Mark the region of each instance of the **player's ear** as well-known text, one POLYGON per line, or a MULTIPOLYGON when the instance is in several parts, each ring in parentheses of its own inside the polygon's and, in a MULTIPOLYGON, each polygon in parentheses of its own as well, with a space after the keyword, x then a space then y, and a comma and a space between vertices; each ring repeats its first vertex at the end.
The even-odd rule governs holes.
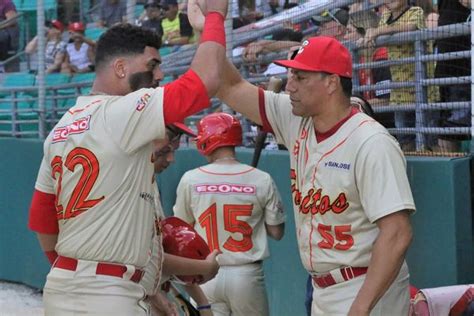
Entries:
POLYGON ((126 60, 123 58, 117 58, 113 61, 113 65, 112 66, 114 70, 115 75, 119 78, 125 78, 126 74, 126 60))
POLYGON ((332 95, 338 88, 340 85, 341 89, 342 89, 340 77, 338 75, 332 74, 327 76, 326 77, 325 84, 327 89, 327 93, 330 95, 332 95))

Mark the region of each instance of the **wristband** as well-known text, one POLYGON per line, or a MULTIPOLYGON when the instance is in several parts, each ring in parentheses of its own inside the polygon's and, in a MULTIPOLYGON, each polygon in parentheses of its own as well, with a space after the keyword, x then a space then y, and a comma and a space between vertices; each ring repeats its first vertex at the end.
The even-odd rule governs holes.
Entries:
POLYGON ((217 12, 211 12, 206 16, 203 31, 201 37, 201 43, 208 41, 212 41, 217 43, 225 47, 226 47, 226 42, 224 26, 224 22, 225 18, 221 13, 217 12))
POLYGON ((52 266, 53 262, 54 263, 58 256, 57 252, 54 250, 50 250, 52 251, 45 251, 45 255, 47 256, 48 260, 52 266))
POLYGON ((199 311, 200 310, 204 310, 211 309, 211 305, 209 303, 208 305, 204 305, 198 306, 195 308, 199 311))

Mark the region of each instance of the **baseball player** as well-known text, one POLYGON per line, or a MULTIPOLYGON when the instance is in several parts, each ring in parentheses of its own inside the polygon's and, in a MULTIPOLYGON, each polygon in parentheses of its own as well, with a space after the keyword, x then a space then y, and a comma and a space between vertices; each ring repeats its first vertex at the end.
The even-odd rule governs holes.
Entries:
MULTIPOLYGON (((52 240, 41 240, 45 233, 58 234, 54 249, 43 247, 54 262, 44 288, 44 305, 46 315, 71 315, 81 313, 96 315, 147 315, 150 307, 144 302, 145 290, 139 283, 143 275, 143 269, 149 261, 153 240, 158 232, 155 227, 157 187, 152 181, 154 177, 152 160, 153 140, 165 138, 165 124, 181 121, 190 114, 200 111, 209 104, 209 97, 217 91, 221 65, 225 54, 225 35, 223 21, 227 11, 227 0, 210 0, 206 3, 209 14, 205 18, 205 29, 189 71, 177 80, 163 87, 156 87, 163 75, 160 70, 159 39, 153 33, 128 24, 114 26, 102 35, 97 45, 96 64, 96 76, 91 95, 79 97, 76 104, 64 115, 45 140, 44 153, 35 188, 30 214, 30 228, 37 231, 41 224, 43 213, 55 213, 59 231, 42 230, 39 236, 42 247, 52 240), (207 63, 208 57, 215 61, 211 66, 207 63)), ((157 257, 164 259, 164 268, 172 267, 175 274, 202 274, 207 281, 216 274, 218 267, 214 252, 205 260, 192 260, 161 254, 157 257)), ((49 227, 54 227, 54 223, 48 221, 49 227)))
POLYGON ((223 253, 218 257, 221 268, 215 279, 201 286, 209 301, 214 315, 246 315, 268 315, 268 302, 265 288, 262 261, 269 256, 267 235, 277 240, 281 239, 284 233, 284 224, 285 218, 279 193, 270 175, 236 160, 234 147, 242 144, 242 129, 239 121, 228 113, 214 113, 203 118, 197 125, 198 133, 196 144, 199 152, 207 158, 209 164, 185 173, 178 186, 176 203, 173 209, 176 216, 193 225, 195 229, 207 242, 211 250, 218 250, 223 253))
POLYGON ((352 65, 350 52, 335 39, 326 37, 314 37, 303 42, 294 60, 284 60, 275 62, 292 70, 286 88, 290 95, 265 92, 244 81, 229 62, 226 68, 218 95, 224 102, 276 135, 277 140, 289 148, 291 168, 290 173, 298 243, 303 264, 313 278, 314 289, 311 315, 406 315, 409 306, 408 287, 409 274, 404 258, 412 237, 409 214, 416 210, 407 177, 404 157, 395 139, 377 122, 350 105, 352 65))
MULTIPOLYGON (((409 273, 404 258, 412 237, 409 215, 414 212, 415 206, 406 174, 406 163, 398 144, 383 126, 350 105, 352 62, 350 52, 335 39, 321 36, 309 38, 303 42, 294 60, 282 60, 275 63, 291 69, 286 89, 289 94, 277 94, 259 89, 243 79, 231 63, 227 61, 217 96, 234 109, 276 135, 277 140, 289 149, 291 169, 290 174, 298 244, 303 265, 313 277, 314 290, 311 315, 407 315, 409 306, 409 273)), ((202 16, 197 8, 190 11, 190 21, 196 30, 200 28, 202 16)), ((198 8, 197 0, 190 5, 198 8)))
MULTIPOLYGON (((167 281, 167 276, 161 276, 159 272, 159 259, 158 254, 159 252, 161 239, 155 236, 151 258, 144 270, 144 274, 140 284, 144 286, 152 309, 152 315, 178 315, 176 308, 166 297, 166 294, 162 292, 159 288, 163 283, 167 281)), ((195 133, 185 125, 181 123, 175 123, 166 127, 166 136, 164 140, 154 140, 155 150, 152 157, 155 173, 160 173, 166 169, 174 160, 174 152, 179 148, 181 135, 185 134, 191 137, 196 137, 195 133)), ((185 289, 196 302, 198 305, 203 306, 209 305, 208 301, 198 284, 190 284, 184 286, 185 289)), ((164 214, 162 210, 159 196, 156 196, 156 203, 159 207, 157 209, 157 225, 159 225, 160 220, 164 218, 164 214)), ((202 316, 213 316, 207 310, 201 311, 202 316)), ((170 272, 173 273, 172 269, 170 272)))

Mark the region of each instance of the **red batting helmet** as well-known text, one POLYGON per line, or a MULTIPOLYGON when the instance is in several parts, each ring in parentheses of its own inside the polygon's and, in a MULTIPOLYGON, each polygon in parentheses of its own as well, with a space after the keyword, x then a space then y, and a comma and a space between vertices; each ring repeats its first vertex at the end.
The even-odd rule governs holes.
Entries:
POLYGON ((201 154, 206 155, 206 156, 212 153, 216 148, 227 146, 237 146, 242 144, 242 129, 239 120, 229 114, 220 112, 207 115, 197 124, 198 134, 196 141, 197 148, 201 154))
MULTIPOLYGON (((210 253, 209 247, 203 238, 187 223, 176 217, 169 217, 161 221, 162 239, 163 248, 165 252, 174 255, 194 259, 204 260, 210 253)), ((176 276, 180 281, 187 283, 201 283, 202 277, 198 275, 196 276, 176 276)))

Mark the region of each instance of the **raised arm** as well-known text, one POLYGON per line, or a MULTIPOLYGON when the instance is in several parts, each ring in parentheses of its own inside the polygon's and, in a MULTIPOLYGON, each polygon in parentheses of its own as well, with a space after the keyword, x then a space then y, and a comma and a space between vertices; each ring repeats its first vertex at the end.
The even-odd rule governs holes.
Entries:
POLYGON ((228 60, 226 60, 224 66, 223 74, 222 74, 220 87, 216 96, 236 111, 241 113, 246 117, 257 124, 262 126, 262 121, 259 110, 259 101, 258 88, 247 81, 243 78, 233 64, 228 60))
POLYGON ((191 69, 199 76, 207 90, 209 97, 214 96, 218 89, 224 61, 225 57, 225 43, 224 20, 227 13, 228 0, 206 0, 197 4, 205 15, 203 31, 201 37, 201 42, 197 50, 191 65, 191 69))
MULTIPOLYGON (((262 121, 260 117, 258 105, 258 88, 243 79, 238 71, 228 60, 224 58, 222 73, 217 80, 220 86, 216 96, 236 111, 241 113, 248 118, 256 123, 261 125, 262 121)), ((204 0, 189 0, 188 5, 188 18, 195 32, 199 33, 203 30, 204 20, 204 16, 201 8, 205 7, 204 0)), ((213 59, 203 51, 202 58, 208 62, 203 64, 205 69, 204 71, 208 71, 209 63, 208 61, 213 59)), ((210 1, 218 1, 216 0, 207 0, 210 1)))

